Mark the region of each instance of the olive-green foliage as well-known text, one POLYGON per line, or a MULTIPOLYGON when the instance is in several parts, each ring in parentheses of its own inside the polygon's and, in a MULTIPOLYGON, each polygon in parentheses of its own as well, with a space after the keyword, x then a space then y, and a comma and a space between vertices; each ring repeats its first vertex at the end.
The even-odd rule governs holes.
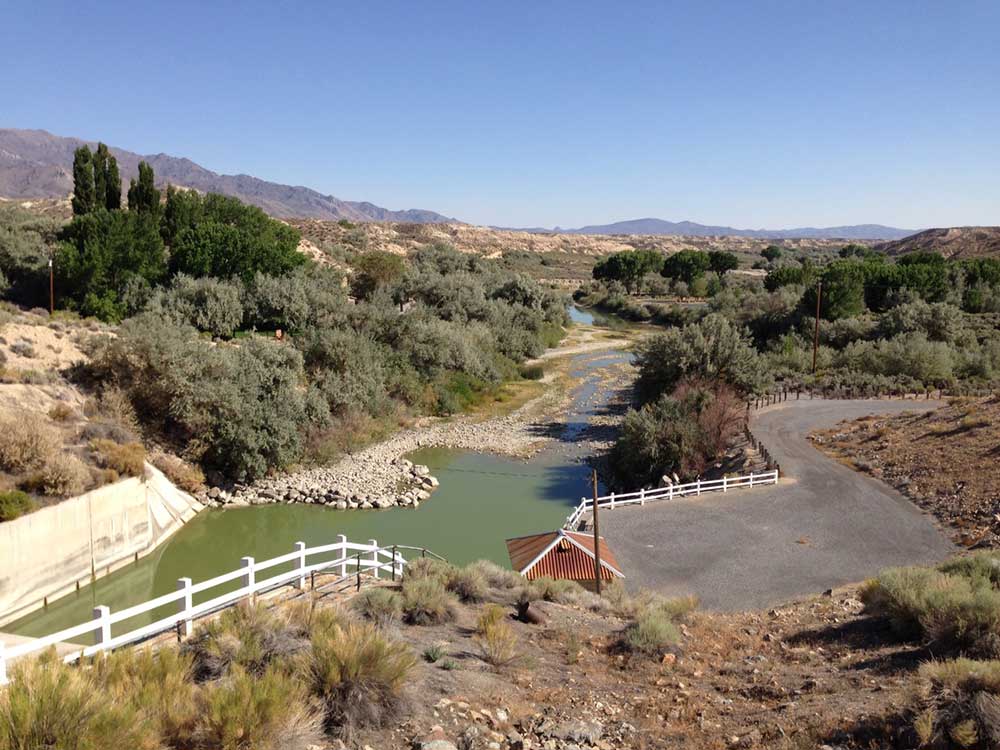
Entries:
POLYGON ((635 597, 619 597, 618 610, 632 620, 621 635, 620 645, 623 649, 632 653, 657 657, 679 642, 681 633, 677 624, 698 607, 698 601, 695 597, 687 596, 670 599, 654 594, 645 593, 635 597))
POLYGON ((38 508, 37 503, 27 493, 17 490, 0 491, 0 522, 13 520, 38 508))
POLYGON ((192 328, 176 326, 148 312, 124 323, 117 337, 98 340, 89 369, 90 374, 105 383, 117 385, 125 391, 142 419, 185 447, 188 455, 239 479, 258 477, 271 467, 281 467, 300 457, 302 427, 307 424, 306 402, 299 386, 302 376, 302 358, 293 348, 253 338, 237 347, 214 346, 200 339, 192 328))
POLYGON ((229 338, 241 327, 244 316, 241 285, 228 281, 209 277, 197 279, 183 274, 179 274, 172 279, 170 287, 157 290, 145 306, 146 311, 168 318, 180 325, 189 325, 218 337, 229 338))
POLYGON ((10 685, 0 692, 0 750, 34 750, 39 747, 54 750, 104 750, 108 748, 134 748, 138 750, 159 750, 160 740, 155 725, 129 701, 102 693, 84 671, 66 666, 54 656, 44 659, 21 662, 13 668, 10 685))
POLYGON ((376 290, 383 287, 389 286, 403 277, 406 269, 403 259, 398 255, 392 253, 380 251, 371 251, 362 254, 355 262, 355 274, 352 279, 352 290, 355 296, 362 299, 369 299, 376 290))
POLYGON ((641 281, 648 273, 659 273, 663 266, 664 258, 660 253, 650 250, 626 250, 614 254, 596 263, 592 271, 593 278, 597 280, 610 281, 617 281, 624 285, 629 294, 641 291, 641 281))
POLYGON ((286 748, 316 746, 323 742, 323 713, 310 699, 306 689, 299 680, 274 667, 259 674, 251 674, 235 666, 230 675, 199 691, 198 718, 195 733, 196 746, 216 750, 282 750, 286 748))
POLYGON ((0 292, 5 298, 27 306, 48 306, 49 283, 47 263, 50 256, 55 251, 60 224, 56 220, 37 216, 14 203, 0 202, 0 274, 6 281, 6 288, 0 288, 0 292))
POLYGON ((153 169, 146 161, 140 161, 138 167, 138 179, 131 180, 129 189, 127 193, 128 207, 129 211, 153 217, 158 217, 160 210, 160 192, 155 187, 155 178, 153 169))
POLYGON ((686 249, 668 256, 663 263, 661 274, 665 277, 681 281, 690 285, 700 278, 710 267, 711 261, 708 252, 686 249))
POLYGON ((351 606, 365 617, 383 626, 388 625, 399 619, 402 613, 402 599, 399 593, 391 589, 377 587, 365 589, 352 599, 351 606))
POLYGON ((737 269, 739 266, 739 259, 735 254, 725 251, 713 250, 708 253, 709 263, 709 269, 715 273, 721 278, 728 271, 737 269))
POLYGON ((402 688, 418 660, 404 644, 389 640, 380 630, 369 624, 349 624, 314 633, 307 674, 311 689, 324 705, 326 726, 330 731, 341 733, 363 728, 384 726, 398 716, 404 705, 402 688))
POLYGON ((913 728, 920 746, 947 748, 983 748, 1000 746, 1000 661, 977 661, 965 658, 951 660, 931 661, 921 665, 911 710, 913 715, 913 728))
POLYGON ((403 599, 402 609, 404 622, 414 625, 431 625, 451 621, 455 615, 455 597, 447 591, 442 581, 434 577, 415 578, 407 575, 404 579, 401 590, 403 599))
POLYGON ((740 391, 753 392, 762 388, 766 381, 762 359, 754 348, 747 334, 722 315, 715 313, 707 316, 700 321, 648 337, 637 346, 637 362, 639 369, 638 389, 644 401, 654 400, 662 394, 671 392, 682 379, 693 378, 729 383, 740 391))
POLYGON ((995 584, 997 577, 994 571, 997 559, 993 553, 982 553, 971 562, 949 563, 936 569, 917 567, 888 569, 866 584, 860 593, 867 612, 887 618, 903 635, 921 638, 932 644, 938 654, 958 652, 992 656, 1000 655, 1000 592, 995 584))
POLYGON ((698 475, 704 467, 707 457, 707 439, 698 422, 693 404, 680 402, 664 394, 658 399, 627 413, 618 438, 612 450, 610 461, 617 485, 628 487, 658 485, 661 476, 675 472, 684 476, 698 475))

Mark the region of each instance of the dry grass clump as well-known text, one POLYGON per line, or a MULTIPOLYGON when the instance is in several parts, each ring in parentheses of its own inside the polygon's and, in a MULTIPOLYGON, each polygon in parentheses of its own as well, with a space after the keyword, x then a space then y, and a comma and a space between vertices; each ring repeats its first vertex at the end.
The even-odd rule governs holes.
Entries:
POLYGON ((224 750, 281 750, 319 745, 323 740, 322 713, 309 696, 300 680, 276 668, 269 668, 261 674, 252 674, 235 665, 227 677, 199 691, 197 726, 195 730, 195 740, 198 747, 224 750))
POLYGON ((941 651, 989 655, 1000 655, 1000 593, 994 584, 998 574, 993 569, 995 559, 987 553, 976 557, 947 563, 938 569, 917 567, 888 569, 865 584, 861 591, 861 598, 869 614, 887 618, 896 630, 907 637, 921 637, 941 651))
POLYGON ((624 616, 630 617, 631 621, 622 633, 618 646, 627 652, 649 656, 661 656, 680 641, 679 623, 698 606, 698 598, 691 596, 668 598, 646 591, 635 597, 624 597, 616 604, 624 616))
POLYGON ((487 597, 488 587, 486 578, 480 570, 470 567, 458 568, 454 567, 448 572, 445 582, 445 588, 450 592, 456 595, 462 602, 469 603, 481 602, 487 597))
POLYGON ((146 455, 145 447, 140 442, 134 442, 123 444, 107 439, 96 439, 91 441, 89 447, 93 454, 96 462, 100 467, 112 470, 120 475, 137 477, 143 474, 146 455))
POLYGON ((541 600, 560 604, 577 605, 589 603, 590 599, 594 596, 575 581, 562 579, 555 579, 548 577, 541 577, 531 581, 528 586, 530 599, 541 600))
POLYGON ((516 634, 510 624, 505 619, 501 618, 480 622, 477 628, 476 640, 480 647, 482 658, 493 667, 500 668, 510 665, 519 659, 516 634))
POLYGON ((473 570, 480 574, 490 589, 501 591, 514 591, 524 586, 524 579, 520 574, 510 569, 504 568, 494 562, 486 560, 478 560, 466 566, 466 570, 473 570))
POLYGON ((151 463, 162 472, 172 483, 188 493, 197 493, 205 489, 205 476, 200 468, 170 454, 158 453, 152 458, 151 463))
POLYGON ((918 685, 915 698, 913 729, 921 746, 940 748, 994 748, 1000 746, 1000 661, 978 661, 961 658, 955 660, 927 662, 920 667, 918 685))
POLYGON ((33 469, 49 462, 60 450, 61 440, 57 431, 41 422, 36 415, 26 412, 21 412, 0 419, 0 467, 8 471, 19 472, 33 469))
POLYGON ((382 587, 365 589, 351 600, 351 606, 366 618, 381 626, 385 627, 397 621, 403 613, 403 600, 399 593, 391 589, 382 587))
POLYGON ((21 483, 25 489, 39 494, 61 497, 67 497, 81 494, 90 483, 90 474, 83 462, 71 454, 65 453, 58 453, 51 456, 21 483))
POLYGON ((404 566, 404 578, 413 580, 430 578, 438 580, 443 584, 447 578, 450 571, 453 567, 449 563, 430 557, 424 557, 411 560, 404 566))
POLYGON ((365 623, 352 623, 315 634, 308 662, 307 678, 313 692, 324 705, 327 729, 337 733, 349 733, 355 729, 384 726, 396 718, 404 707, 403 686, 418 660, 405 645, 388 639, 376 626, 365 623))
POLYGON ((244 603, 230 609, 198 630, 181 649, 192 657, 194 677, 199 681, 219 679, 228 674, 235 666, 253 675, 261 675, 274 664, 308 649, 308 641, 300 627, 289 623, 261 604, 248 604, 244 603))
POLYGON ((48 413, 49 418, 56 422, 67 422, 76 419, 76 413, 70 405, 61 402, 52 406, 48 413))
POLYGON ((19 663, 13 667, 11 684, 0 692, 0 750, 25 750, 39 748, 96 750, 100 748, 133 748, 137 750, 156 750, 161 746, 155 726, 144 713, 136 710, 133 703, 120 700, 120 696, 101 693, 87 674, 67 666, 54 657, 19 663))
POLYGON ((410 625, 425 625, 440 624, 454 619, 456 602, 454 596, 447 591, 439 579, 430 577, 420 578, 407 577, 401 586, 403 620, 410 625))

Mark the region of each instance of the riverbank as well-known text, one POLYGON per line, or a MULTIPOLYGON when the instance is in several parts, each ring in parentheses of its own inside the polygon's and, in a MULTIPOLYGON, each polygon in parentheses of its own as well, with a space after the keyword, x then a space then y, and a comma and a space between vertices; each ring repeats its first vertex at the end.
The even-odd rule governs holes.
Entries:
MULTIPOLYGON (((632 342, 630 338, 588 325, 576 325, 560 345, 532 362, 546 364, 547 371, 542 381, 544 391, 506 413, 485 416, 479 413, 449 418, 424 418, 383 441, 341 459, 330 465, 266 478, 250 485, 237 485, 229 489, 214 489, 201 498, 207 505, 224 506, 255 505, 279 503, 310 503, 342 510, 400 507, 417 508, 439 485, 426 467, 407 460, 406 455, 425 448, 446 448, 528 459, 567 432, 569 406, 575 397, 580 371, 589 369, 583 362, 617 355, 632 342)), ((594 403, 604 400, 603 390, 630 376, 629 365, 617 360, 598 384, 579 398, 594 403)))

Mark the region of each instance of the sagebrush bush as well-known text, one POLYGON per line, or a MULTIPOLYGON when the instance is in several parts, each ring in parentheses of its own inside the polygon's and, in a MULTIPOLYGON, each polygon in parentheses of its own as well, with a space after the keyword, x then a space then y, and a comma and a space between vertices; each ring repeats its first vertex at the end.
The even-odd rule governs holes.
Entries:
POLYGON ((485 576, 477 569, 470 567, 456 568, 449 571, 445 582, 446 589, 457 596, 462 602, 469 603, 479 602, 486 598, 488 588, 485 576))
POLYGON ((40 494, 62 497, 81 495, 90 483, 90 474, 84 464, 76 456, 66 453, 57 453, 48 457, 21 484, 26 490, 40 494))
POLYGON ((979 661, 960 658, 952 660, 926 662, 920 668, 912 712, 914 716, 913 727, 921 746, 971 748, 1000 746, 1000 661, 979 661))
POLYGON ((476 639, 480 648, 483 659, 492 666, 498 668, 510 665, 518 659, 517 638, 511 624, 503 619, 496 619, 482 624, 481 632, 477 632, 476 639))
POLYGON ((861 591, 861 598, 869 614, 888 618, 895 629, 906 637, 920 637, 933 644, 939 652, 949 653, 959 651, 983 655, 1000 655, 1000 592, 993 586, 991 577, 982 574, 981 563, 948 564, 948 572, 930 568, 913 567, 888 569, 865 584, 861 591))
POLYGON ((72 407, 67 404, 61 402, 52 406, 49 410, 48 415, 51 420, 58 422, 66 422, 76 418, 76 413, 72 407))
POLYGON ((562 604, 577 604, 587 597, 588 592, 577 582, 565 579, 554 579, 550 577, 544 576, 532 580, 528 587, 531 598, 562 604))
POLYGON ((0 522, 13 520, 37 509, 37 504, 29 495, 22 491, 16 490, 0 491, 0 522))
POLYGON ((289 623, 260 603, 250 604, 243 603, 224 612, 216 619, 199 628, 181 649, 192 657, 195 677, 199 680, 219 679, 237 667, 253 675, 261 675, 273 665, 308 649, 308 639, 299 628, 290 627, 289 623))
POLYGON ((355 596, 351 602, 352 607, 368 619, 380 625, 385 626, 397 621, 401 616, 403 608, 403 600, 399 593, 389 588, 376 587, 366 589, 355 596))
POLYGON ((501 591, 510 591, 524 587, 525 579, 517 572, 487 560, 479 560, 467 565, 467 569, 475 570, 481 575, 490 589, 501 591))
POLYGON ((402 585, 402 608, 404 621, 412 625, 428 625, 444 623, 455 619, 455 597, 446 590, 443 583, 437 578, 428 577, 426 578, 406 578, 402 585))
POLYGON ((54 657, 19 663, 13 668, 10 685, 0 692, 0 750, 27 750, 44 749, 63 750, 103 750, 107 748, 134 748, 138 750, 158 750, 161 746, 156 726, 144 712, 137 711, 131 703, 121 701, 117 696, 103 694, 86 673, 77 668, 67 666, 54 657))
POLYGON ((349 732, 355 729, 384 726, 397 717, 404 704, 403 686, 418 660, 404 644, 390 640, 375 626, 368 624, 348 624, 319 634, 313 638, 312 651, 308 660, 308 677, 312 691, 324 705, 327 729, 337 732, 349 732))
POLYGON ((100 467, 114 470, 120 475, 136 477, 143 475, 146 453, 144 446, 138 442, 121 444, 105 439, 92 440, 89 447, 97 463, 100 467))
POLYGON ((443 584, 446 580, 453 567, 449 563, 430 557, 422 557, 413 559, 407 563, 404 569, 404 578, 413 580, 427 578, 433 578, 439 581, 443 584))
POLYGON ((195 729, 195 739, 200 747, 222 750, 279 750, 319 745, 323 742, 323 716, 318 707, 312 702, 300 681, 276 668, 269 669, 260 674, 251 674, 236 665, 226 677, 203 687, 199 693, 198 719, 195 729))
POLYGON ((629 652, 652 656, 662 655, 670 646, 674 645, 679 641, 680 635, 678 628, 671 618, 666 613, 653 610, 647 610, 638 614, 635 620, 626 627, 622 639, 622 644, 629 652))
POLYGON ((0 419, 0 466, 6 470, 16 472, 28 470, 39 466, 51 460, 60 449, 61 441, 57 432, 40 421, 36 415, 26 412, 19 412, 0 419))

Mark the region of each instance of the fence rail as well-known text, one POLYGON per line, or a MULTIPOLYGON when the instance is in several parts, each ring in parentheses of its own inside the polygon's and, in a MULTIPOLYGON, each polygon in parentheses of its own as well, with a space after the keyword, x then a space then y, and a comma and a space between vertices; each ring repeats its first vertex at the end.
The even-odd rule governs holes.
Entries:
POLYGON ((351 543, 341 534, 335 543, 309 548, 302 542, 297 542, 292 552, 263 561, 256 561, 251 557, 243 557, 239 568, 196 584, 189 578, 178 578, 176 591, 115 612, 102 605, 94 608, 91 620, 42 637, 7 647, 0 640, 0 686, 8 681, 7 666, 12 660, 41 651, 57 644, 73 643, 82 637, 91 636, 95 643, 74 650, 64 657, 65 662, 70 663, 91 655, 141 641, 176 628, 180 638, 190 635, 195 620, 236 604, 242 600, 289 585, 304 590, 307 580, 319 573, 334 571, 342 580, 353 574, 360 589, 362 573, 369 572, 377 578, 384 572, 394 580, 401 575, 407 562, 399 550, 412 551, 444 559, 424 548, 403 545, 381 546, 374 539, 365 544, 351 543), (113 637, 112 626, 155 611, 171 604, 176 606, 177 612, 113 637), (209 592, 238 580, 241 585, 234 590, 218 593, 195 604, 195 596, 209 592), (290 569, 261 579, 257 573, 290 564, 290 569))
MULTIPOLYGON (((612 509, 632 505, 644 505, 648 502, 671 499, 679 497, 719 491, 726 492, 733 489, 774 484, 778 481, 779 471, 776 469, 761 473, 752 473, 748 475, 736 477, 725 477, 715 480, 699 480, 685 484, 669 485, 665 487, 621 494, 612 493, 597 498, 598 507, 612 509)), ((574 529, 584 514, 593 510, 594 499, 581 498, 581 502, 567 518, 563 525, 564 529, 574 529)))

